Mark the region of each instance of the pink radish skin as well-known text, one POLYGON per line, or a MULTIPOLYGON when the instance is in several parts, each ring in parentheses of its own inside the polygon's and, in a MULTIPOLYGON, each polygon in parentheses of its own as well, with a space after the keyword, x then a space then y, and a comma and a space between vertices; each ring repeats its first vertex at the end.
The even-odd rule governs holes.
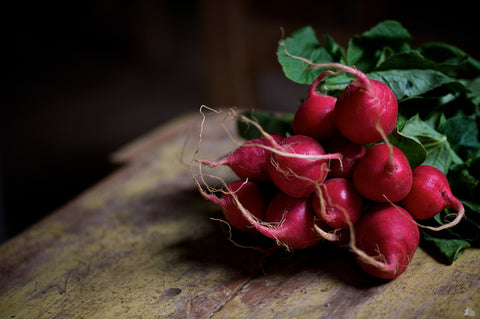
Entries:
POLYGON ((446 177, 440 170, 432 166, 426 165, 420 165, 413 169, 413 184, 411 190, 407 196, 401 201, 400 205, 409 211, 416 220, 423 220, 431 218, 445 209, 452 209, 458 212, 456 218, 449 223, 438 227, 425 227, 434 230, 440 230, 452 227, 460 222, 465 212, 463 204, 456 198, 453 195, 446 177))
POLYGON ((362 214, 363 200, 354 187, 352 182, 350 180, 343 178, 333 178, 325 181, 315 193, 312 199, 313 210, 322 222, 335 229, 347 229, 349 226, 349 222, 355 224, 362 214))
POLYGON ((323 63, 317 64, 303 57, 293 55, 288 52, 285 43, 281 42, 287 55, 295 59, 302 61, 312 68, 321 69, 327 69, 334 68, 347 73, 351 74, 357 78, 348 84, 337 99, 335 107, 335 118, 337 127, 340 133, 348 139, 357 144, 367 144, 379 142, 382 138, 382 134, 379 130, 379 127, 387 137, 394 130, 398 116, 398 103, 396 97, 393 92, 386 84, 369 78, 362 72, 350 66, 344 65, 340 63, 323 63))
POLYGON ((312 137, 319 141, 326 141, 335 135, 337 131, 334 114, 335 104, 337 99, 332 96, 324 95, 316 93, 316 88, 325 76, 331 72, 327 71, 318 76, 310 86, 307 97, 303 103, 299 107, 295 113, 292 125, 293 132, 298 135, 304 135, 312 137))
POLYGON ((404 272, 411 261, 419 244, 420 236, 418 227, 409 213, 401 207, 389 204, 378 204, 362 215, 354 227, 354 234, 353 239, 350 244, 358 264, 365 272, 376 277, 384 279, 392 279, 397 277, 404 272))
POLYGON ((393 145, 381 144, 377 144, 368 149, 364 156, 355 167, 352 179, 355 187, 362 196, 373 201, 380 202, 397 202, 405 198, 410 191, 413 182, 412 171, 408 160, 402 151, 393 145))
POLYGON ((293 197, 298 198, 310 196, 315 190, 317 185, 321 184, 327 178, 329 163, 329 159, 339 158, 341 154, 326 154, 323 147, 317 141, 311 137, 300 135, 292 135, 281 140, 275 148, 284 154, 273 152, 271 154, 271 159, 267 168, 271 179, 276 186, 287 195, 293 197), (314 159, 297 157, 296 155, 305 155, 314 157, 314 159))
POLYGON ((313 246, 319 242, 320 238, 314 230, 314 213, 311 204, 311 198, 293 198, 288 196, 283 193, 279 192, 271 201, 268 206, 265 215, 265 222, 271 225, 270 227, 253 219, 247 215, 245 216, 259 232, 268 237, 277 241, 278 245, 283 246, 290 250, 304 249, 313 246))
POLYGON ((335 136, 328 143, 325 148, 328 153, 342 153, 342 159, 341 166, 339 161, 332 161, 330 164, 330 171, 328 176, 332 178, 350 178, 353 174, 354 168, 361 158, 365 155, 366 151, 365 146, 361 144, 357 144, 350 141, 342 136, 335 136))
POLYGON ((382 134, 378 131, 377 124, 387 136, 394 130, 398 116, 398 106, 396 97, 390 88, 384 83, 368 78, 358 70, 355 75, 359 78, 351 82, 339 96, 335 108, 336 124, 341 134, 351 141, 358 144, 363 144, 376 143, 382 139, 382 134))
POLYGON ((238 207, 234 194, 238 200, 247 211, 261 221, 264 218, 267 204, 260 186, 254 182, 240 180, 229 184, 225 191, 219 198, 215 194, 211 194, 201 191, 203 197, 218 205, 221 209, 227 223, 229 223, 232 227, 252 236, 259 235, 258 232, 244 216, 238 207))
MULTIPOLYGON (((218 161, 200 160, 198 161, 211 167, 217 167, 223 165, 229 166, 240 179, 249 179, 264 182, 269 182, 270 178, 267 171, 266 166, 270 158, 270 151, 261 146, 270 145, 270 141, 264 138, 258 138, 249 140, 235 150, 234 152, 218 161)), ((283 134, 272 134, 271 137, 278 142, 283 138, 283 134)))

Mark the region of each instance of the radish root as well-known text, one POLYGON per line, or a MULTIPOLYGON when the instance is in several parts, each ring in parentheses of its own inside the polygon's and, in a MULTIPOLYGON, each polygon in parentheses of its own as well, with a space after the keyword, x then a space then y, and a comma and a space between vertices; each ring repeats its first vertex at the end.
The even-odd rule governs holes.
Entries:
MULTIPOLYGON (((457 213, 455 219, 450 222, 447 223, 437 227, 424 225, 414 221, 418 227, 431 230, 434 231, 439 231, 451 228, 458 224, 464 216, 465 214, 465 210, 463 204, 458 200, 454 200, 451 208, 457 211, 457 213)), ((399 208, 393 202, 389 200, 387 196, 384 195, 384 198, 393 206, 399 208)), ((397 210, 401 211, 400 209, 397 210)))
MULTIPOLYGON (((376 250, 378 255, 374 256, 370 256, 362 250, 357 247, 356 244, 355 233, 354 226, 350 219, 348 215, 345 215, 348 226, 350 234, 349 246, 353 253, 354 253, 365 263, 373 266, 383 271, 393 271, 394 275, 396 273, 400 264, 395 265, 393 264, 388 264, 384 255, 380 252, 378 248, 376 250)), ((402 215, 411 222, 416 224, 416 223, 411 216, 406 216, 402 211, 402 215)), ((387 201, 398 210, 401 211, 392 201, 387 201)), ((411 258, 410 256, 407 257, 411 258)))
MULTIPOLYGON (((328 193, 321 190, 326 186, 322 184, 317 186, 317 194, 314 194, 314 196, 318 196, 320 201, 320 215, 323 220, 328 220, 330 217, 326 213, 326 205, 324 196, 327 196, 327 202, 332 203, 328 198, 328 193)), ((340 237, 337 233, 337 230, 335 229, 331 232, 327 232, 315 223, 314 226, 315 231, 324 239, 333 242, 339 241, 340 237)), ((334 206, 341 211, 345 215, 347 214, 343 208, 336 205, 334 206)))
POLYGON ((327 232, 321 228, 316 224, 314 224, 314 228, 318 235, 324 239, 331 242, 335 242, 339 240, 340 238, 336 232, 335 233, 335 229, 333 232, 327 232))
POLYGON ((394 169, 393 154, 393 146, 390 141, 387 135, 386 135, 379 122, 377 122, 376 127, 377 131, 378 131, 382 138, 382 139, 387 146, 389 151, 389 155, 385 168, 387 172, 393 172, 395 168, 394 169))
POLYGON ((395 265, 387 264, 384 255, 379 252, 377 256, 371 256, 366 253, 362 250, 357 247, 356 244, 355 233, 354 226, 347 214, 346 219, 349 229, 350 235, 349 246, 353 253, 357 255, 363 262, 371 265, 383 271, 392 271, 396 272, 397 270, 395 265))
POLYGON ((217 221, 224 224, 227 228, 226 230, 227 234, 227 240, 231 242, 234 246, 245 249, 251 249, 255 251, 259 252, 267 256, 277 251, 279 247, 278 246, 274 246, 266 248, 259 246, 252 246, 242 245, 237 242, 233 239, 232 226, 226 221, 222 219, 218 218, 213 218, 212 216, 211 220, 216 221, 217 221))
POLYGON ((243 121, 253 125, 259 130, 262 135, 269 141, 272 146, 271 147, 264 145, 256 145, 262 147, 272 152, 282 156, 287 157, 302 159, 312 160, 312 161, 329 159, 338 159, 341 164, 342 155, 341 153, 337 153, 321 155, 316 155, 298 154, 286 152, 282 151, 282 146, 279 145, 272 136, 268 133, 256 122, 248 118, 243 115, 240 115, 240 119, 243 121))
POLYGON ((455 219, 448 223, 440 226, 435 227, 431 226, 427 226, 418 224, 419 227, 427 229, 434 231, 439 231, 450 228, 458 224, 464 216, 465 214, 465 210, 463 204, 459 201, 458 200, 453 204, 455 204, 453 208, 457 211, 457 215, 456 215, 455 219))

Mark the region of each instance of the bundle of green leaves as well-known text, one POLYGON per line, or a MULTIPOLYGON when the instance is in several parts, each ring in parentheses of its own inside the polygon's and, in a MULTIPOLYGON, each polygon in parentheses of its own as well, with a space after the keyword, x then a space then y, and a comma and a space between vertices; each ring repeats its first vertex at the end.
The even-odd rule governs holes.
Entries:
MULTIPOLYGON (((346 50, 329 35, 324 35, 322 44, 311 26, 303 27, 281 41, 277 50, 277 57, 286 77, 296 83, 309 85, 324 69, 309 68, 304 62, 291 56, 303 57, 314 63, 337 62, 355 67, 365 73, 368 77, 385 83, 392 89, 399 103, 399 117, 396 128, 388 139, 405 153, 412 167, 422 164, 431 165, 441 170, 447 177, 454 196, 461 200, 466 209, 466 218, 453 228, 437 232, 421 229, 422 245, 443 258, 445 262, 451 264, 459 257, 465 248, 479 246, 480 242, 480 147, 478 125, 480 118, 480 62, 459 48, 445 43, 428 43, 415 47, 410 45, 413 39, 409 32, 397 21, 388 20, 380 23, 362 34, 353 36, 349 41, 346 50)), ((267 131, 291 133, 292 114, 277 114, 256 110, 244 112, 247 117, 255 118, 267 131)), ((317 89, 323 94, 337 96, 353 78, 349 73, 326 77, 317 89)), ((438 226, 448 222, 449 211, 445 210, 423 224, 438 226)), ((238 122, 239 134, 248 139, 258 137, 258 132, 238 122)))

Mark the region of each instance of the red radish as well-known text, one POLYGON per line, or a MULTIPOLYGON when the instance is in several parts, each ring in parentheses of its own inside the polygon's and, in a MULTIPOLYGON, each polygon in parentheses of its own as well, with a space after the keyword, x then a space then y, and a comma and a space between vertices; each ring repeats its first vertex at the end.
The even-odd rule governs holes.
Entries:
POLYGON ((255 126, 268 141, 270 145, 261 146, 271 151, 270 160, 267 165, 267 169, 272 182, 282 191, 290 196, 299 198, 311 195, 315 190, 316 186, 322 183, 325 179, 328 173, 329 160, 334 159, 341 160, 341 153, 327 154, 318 141, 311 137, 303 135, 293 135, 283 138, 278 142, 256 122, 244 116, 240 116, 242 120, 255 126))
POLYGON ((358 144, 366 144, 378 142, 383 138, 378 129, 378 125, 386 135, 391 133, 396 125, 398 114, 398 107, 397 100, 393 92, 386 84, 369 78, 360 71, 352 72, 358 78, 350 83, 339 96, 335 108, 336 124, 341 134, 351 141, 358 144))
POLYGON ((343 136, 355 143, 362 144, 376 143, 382 139, 382 135, 379 131, 379 128, 387 135, 391 133, 395 127, 398 116, 398 103, 396 97, 391 89, 385 84, 376 80, 370 79, 362 72, 350 66, 344 65, 340 63, 326 63, 316 64, 305 58, 289 54, 284 43, 279 43, 284 46, 285 52, 288 56, 303 61, 312 68, 325 69, 335 68, 353 75, 357 78, 349 83, 339 96, 335 106, 335 116, 337 128, 343 136))
POLYGON ((350 245, 358 264, 365 272, 376 277, 386 279, 392 279, 397 277, 404 272, 411 261, 419 244, 420 236, 418 227, 409 213, 404 209, 398 206, 389 204, 378 204, 365 212, 354 226, 354 236, 351 237, 350 245))
POLYGON ((276 186, 287 195, 298 198, 310 196, 315 190, 327 177, 329 165, 329 159, 339 159, 342 154, 326 154, 322 146, 316 140, 311 137, 300 135, 292 135, 281 140, 274 148, 279 152, 272 152, 270 162, 267 168, 271 179, 276 186))
MULTIPOLYGON (((198 161, 211 167, 217 167, 223 165, 229 166, 240 179, 250 179, 263 182, 269 182, 270 178, 267 171, 266 166, 270 158, 270 151, 263 147, 265 145, 270 145, 270 142, 265 138, 258 138, 254 139, 251 139, 247 141, 232 153, 215 162, 207 160, 200 160, 198 161)), ((283 134, 272 134, 271 137, 278 142, 283 138, 283 134)))
POLYGON ((350 180, 343 178, 333 178, 327 180, 318 188, 313 197, 312 200, 313 207, 316 214, 325 224, 335 229, 346 229, 349 227, 349 223, 354 224, 361 217, 363 200, 355 188, 350 180))
POLYGON ((227 223, 228 223, 233 227, 250 235, 258 235, 257 231, 245 217, 238 207, 238 202, 240 202, 244 208, 246 210, 257 219, 263 220, 267 205, 262 189, 256 182, 239 180, 228 185, 219 198, 214 194, 208 193, 201 189, 200 190, 203 197, 218 205, 221 209, 227 223))
POLYGON ((327 71, 317 77, 312 83, 309 88, 308 94, 305 100, 296 111, 294 117, 292 124, 293 133, 300 135, 306 135, 314 138, 320 141, 325 141, 331 138, 337 131, 334 115, 335 104, 337 99, 332 96, 324 95, 316 93, 316 88, 326 75, 333 72, 327 71))
POLYGON ((285 247, 289 250, 304 249, 312 246, 318 243, 321 239, 314 230, 315 219, 310 197, 306 198, 294 198, 280 192, 273 197, 268 206, 265 215, 265 223, 260 222, 244 210, 241 209, 246 219, 261 233, 269 238, 276 240, 277 244, 285 247))
POLYGON ((407 196, 401 201, 400 205, 409 211, 415 219, 422 220, 431 218, 445 209, 452 209, 458 212, 456 218, 449 223, 438 227, 431 227, 421 226, 434 230, 440 230, 449 228, 459 223, 464 215, 465 211, 464 207, 460 200, 454 197, 451 190, 446 176, 438 169, 432 166, 426 165, 420 165, 413 169, 413 184, 411 190, 407 196))
POLYGON ((412 170, 407 158, 401 150, 394 146, 389 144, 376 144, 366 151, 364 156, 355 167, 352 179, 355 187, 362 196, 373 201, 380 202, 398 202, 407 196, 412 186, 412 170))
POLYGON ((361 158, 365 155, 366 151, 364 144, 357 144, 350 141, 344 137, 339 135, 332 138, 326 146, 325 148, 328 153, 342 153, 342 162, 336 161, 332 161, 330 164, 330 168, 329 177, 336 178, 350 178, 356 165, 361 158))

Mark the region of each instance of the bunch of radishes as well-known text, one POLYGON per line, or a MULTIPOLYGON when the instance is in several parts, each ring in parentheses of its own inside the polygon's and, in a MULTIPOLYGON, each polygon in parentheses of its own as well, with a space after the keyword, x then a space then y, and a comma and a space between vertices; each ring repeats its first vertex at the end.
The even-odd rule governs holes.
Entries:
POLYGON ((384 83, 370 79, 358 69, 337 63, 329 63, 314 66, 330 70, 321 74, 309 87, 308 96, 296 111, 292 124, 293 135, 284 136, 282 132, 268 134, 255 122, 247 118, 242 118, 260 130, 262 137, 249 140, 219 161, 198 160, 201 164, 213 167, 227 165, 235 172, 240 180, 224 187, 221 197, 200 188, 202 195, 220 206, 229 225, 252 236, 265 236, 275 240, 277 244, 290 250, 303 249, 325 240, 343 245, 348 244, 361 268, 368 273, 379 278, 392 279, 404 272, 418 247, 420 238, 418 220, 429 219, 447 207, 459 212, 454 220, 441 228, 451 227, 459 222, 464 213, 463 204, 452 195, 446 178, 441 171, 431 166, 421 165, 412 169, 404 153, 388 141, 388 135, 395 129, 398 113, 397 100, 391 89, 384 83), (323 95, 315 89, 327 74, 336 75, 332 70, 350 73, 356 78, 336 97, 323 95))

